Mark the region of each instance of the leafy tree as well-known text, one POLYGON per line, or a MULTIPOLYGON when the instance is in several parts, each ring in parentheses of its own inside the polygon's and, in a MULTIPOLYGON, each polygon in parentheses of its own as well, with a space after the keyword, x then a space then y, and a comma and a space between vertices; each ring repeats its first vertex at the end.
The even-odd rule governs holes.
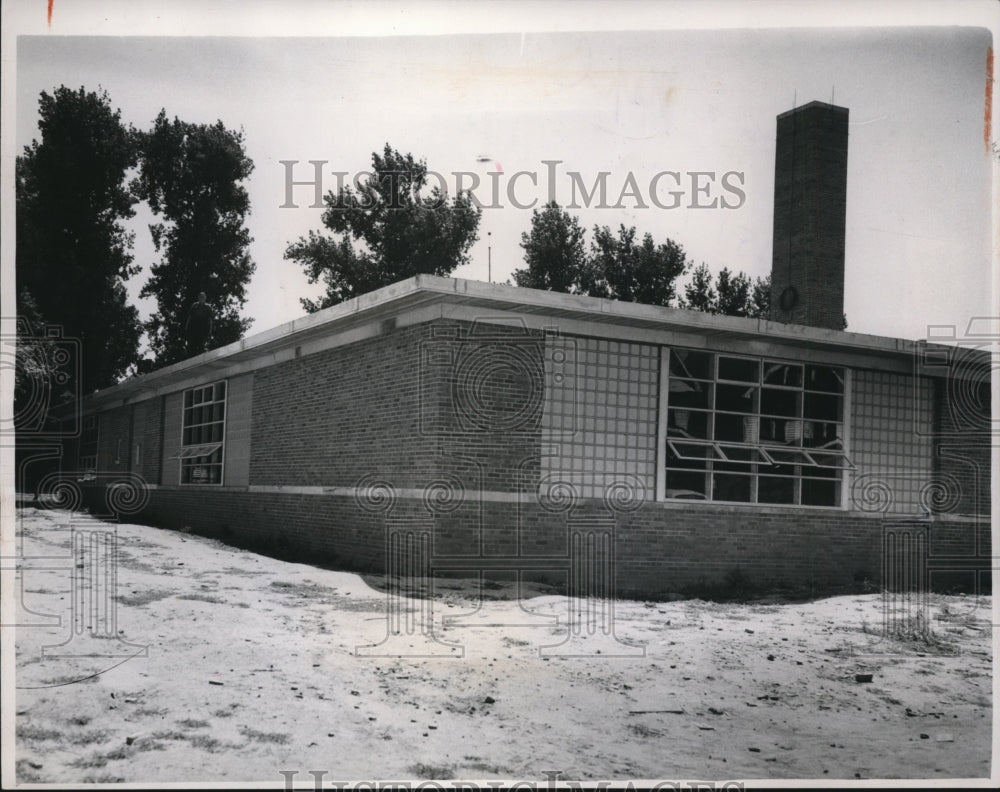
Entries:
POLYGON ((756 318, 770 318, 771 288, 771 277, 769 273, 766 277, 758 277, 754 281, 750 298, 750 307, 747 315, 756 318))
POLYGON ((428 191, 426 162, 399 152, 386 144, 382 154, 373 153, 371 175, 355 188, 347 185, 323 197, 326 208, 322 217, 323 225, 337 236, 330 236, 313 231, 286 247, 285 258, 300 263, 312 284, 323 280, 327 293, 317 301, 302 299, 302 305, 307 311, 314 312, 417 274, 424 273, 447 276, 458 266, 469 262, 469 250, 476 240, 481 211, 465 191, 451 198, 437 185, 428 191))
POLYGON ((694 268, 690 282, 685 285, 685 296, 680 307, 711 313, 717 313, 718 300, 716 291, 712 285, 713 276, 707 266, 703 263, 694 268))
POLYGON ((744 317, 767 318, 770 310, 770 275, 752 280, 743 272, 735 273, 724 267, 713 284, 713 275, 704 263, 694 269, 691 280, 685 287, 685 297, 681 307, 716 314, 744 317))
POLYGON ((616 237, 608 227, 595 227, 591 250, 591 270, 598 274, 594 281, 602 286, 606 294, 597 294, 588 290, 591 296, 605 296, 622 301, 667 306, 671 305, 676 295, 674 282, 687 268, 688 264, 683 248, 669 239, 664 243, 656 244, 651 234, 646 233, 639 244, 635 243, 636 228, 626 228, 622 223, 616 237))
POLYGON ((751 293, 751 280, 743 273, 731 273, 726 267, 719 274, 716 282, 717 298, 717 313, 733 316, 746 316, 749 308, 751 293))
POLYGON ((516 286, 567 293, 586 293, 584 285, 587 281, 593 290, 600 289, 593 272, 588 272, 588 264, 584 242, 584 230, 577 219, 553 201, 545 205, 541 211, 535 209, 532 213, 530 231, 522 233, 521 241, 526 267, 514 271, 513 275, 516 286))
POLYGON ((157 365, 166 365, 189 356, 184 329, 190 309, 200 292, 205 292, 214 314, 211 347, 224 345, 242 338, 252 320, 239 316, 246 299, 246 286, 256 267, 247 249, 252 240, 244 224, 251 202, 243 184, 255 167, 245 153, 243 133, 228 130, 221 121, 208 125, 169 120, 162 109, 151 130, 142 134, 141 168, 133 187, 162 221, 150 226, 154 247, 162 256, 140 294, 155 297, 158 308, 144 325, 157 365))
POLYGON ((43 322, 61 326, 64 337, 80 342, 81 355, 79 382, 73 381, 76 366, 69 367, 70 379, 63 384, 69 393, 85 393, 114 384, 137 359, 141 329, 136 308, 128 304, 124 280, 137 272, 132 253, 134 235, 126 231, 121 221, 133 217, 136 200, 127 186, 126 172, 137 163, 135 132, 122 124, 119 111, 112 108, 108 94, 59 87, 51 94, 42 91, 39 101, 39 128, 41 140, 33 140, 18 159, 15 167, 18 312, 29 321, 20 324, 25 331, 38 333, 43 322))

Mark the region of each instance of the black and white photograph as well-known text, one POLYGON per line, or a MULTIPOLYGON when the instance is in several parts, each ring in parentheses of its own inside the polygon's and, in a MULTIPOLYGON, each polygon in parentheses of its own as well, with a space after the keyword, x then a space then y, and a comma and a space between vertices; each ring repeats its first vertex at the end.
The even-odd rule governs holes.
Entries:
POLYGON ((1000 144, 993 47, 1000 20, 997 2, 481 2, 5 0, 2 5, 0 384, 2 775, 3 788, 231 787, 322 790, 841 787, 996 787, 1000 744, 994 726, 997 562, 993 489, 1000 481, 1000 144))

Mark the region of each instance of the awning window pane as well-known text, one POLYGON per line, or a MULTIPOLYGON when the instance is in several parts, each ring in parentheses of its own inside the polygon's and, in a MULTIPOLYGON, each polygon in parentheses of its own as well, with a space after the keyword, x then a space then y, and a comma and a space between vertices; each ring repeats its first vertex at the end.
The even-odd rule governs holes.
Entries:
POLYGON ((729 462, 745 464, 770 464, 768 460, 764 458, 759 449, 755 447, 725 444, 720 443, 717 447, 729 462))
POLYGON ((766 447, 762 450, 775 464, 796 464, 813 465, 812 461, 807 454, 799 450, 783 448, 766 447))
POLYGON ((706 459, 725 459, 716 449, 713 445, 674 441, 668 441, 668 446, 678 459, 684 459, 701 460, 706 459))
POLYGON ((853 463, 843 454, 823 453, 815 451, 810 451, 809 454, 816 466, 824 468, 851 469, 855 467, 853 463))

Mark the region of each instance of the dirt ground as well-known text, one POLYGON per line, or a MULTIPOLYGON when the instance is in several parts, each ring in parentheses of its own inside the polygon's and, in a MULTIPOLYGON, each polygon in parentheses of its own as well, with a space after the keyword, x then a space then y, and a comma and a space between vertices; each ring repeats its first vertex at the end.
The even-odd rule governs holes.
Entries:
MULTIPOLYGON (((387 596, 356 575, 278 561, 195 536, 136 525, 113 526, 63 512, 24 508, 18 512, 23 567, 16 634, 16 769, 18 782, 282 782, 284 770, 311 784, 310 770, 326 769, 325 780, 402 779, 545 779, 557 771, 560 779, 928 779, 989 777, 992 734, 992 641, 990 597, 931 596, 929 641, 882 638, 883 598, 877 594, 786 604, 724 604, 696 601, 614 603, 614 636, 584 626, 573 635, 570 607, 592 615, 597 605, 530 588, 520 600, 513 586, 440 580, 434 600, 396 599, 390 613, 403 612, 403 633, 388 643, 387 596), (87 540, 114 532, 118 551, 117 579, 101 579, 95 591, 114 595, 117 622, 105 637, 88 637, 83 614, 106 606, 84 591, 73 607, 73 533, 87 540)), ((2 638, 8 652, 15 628, 6 627, 2 638)))

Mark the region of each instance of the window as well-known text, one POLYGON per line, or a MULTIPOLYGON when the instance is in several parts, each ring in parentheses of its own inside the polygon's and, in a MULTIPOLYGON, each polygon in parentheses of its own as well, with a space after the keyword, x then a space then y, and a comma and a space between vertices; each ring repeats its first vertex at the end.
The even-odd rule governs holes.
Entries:
POLYGON ((742 503, 781 504, 833 507, 841 504, 842 470, 854 467, 843 450, 845 371, 836 367, 735 356, 697 350, 673 349, 668 353, 665 461, 665 494, 667 498, 742 503))
POLYGON ((182 446, 176 457, 181 461, 180 482, 184 484, 222 484, 225 424, 226 386, 225 381, 184 391, 183 400, 182 446))
POLYGON ((99 427, 97 414, 84 417, 78 450, 78 468, 82 471, 95 470, 97 466, 99 427))

